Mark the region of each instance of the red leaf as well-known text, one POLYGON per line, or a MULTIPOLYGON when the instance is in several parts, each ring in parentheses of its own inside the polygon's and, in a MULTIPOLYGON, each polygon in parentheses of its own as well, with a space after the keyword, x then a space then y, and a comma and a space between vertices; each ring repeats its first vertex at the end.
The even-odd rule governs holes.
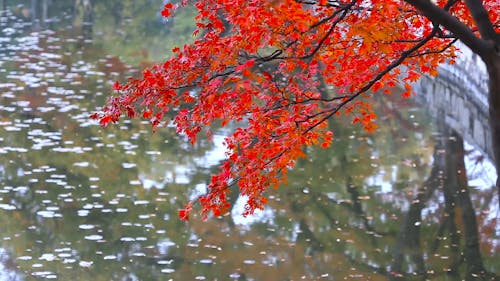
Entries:
POLYGON ((185 221, 189 220, 189 211, 185 209, 180 209, 178 213, 178 215, 181 220, 185 220, 185 221))
POLYGON ((103 126, 104 126, 111 122, 112 118, 110 115, 105 115, 107 116, 102 117, 99 122, 100 122, 100 125, 103 126))
POLYGON ((235 68, 236 72, 240 72, 246 69, 253 67, 255 63, 255 60, 249 60, 247 61, 243 64, 238 65, 238 66, 235 68))
POLYGON ((148 111, 144 111, 142 116, 143 116, 144 119, 147 119, 151 117, 153 112, 152 110, 146 110, 148 111))
POLYGON ((171 3, 167 3, 166 5, 165 3, 163 10, 161 11, 161 15, 164 17, 169 17, 171 15, 171 11, 174 7, 175 6, 171 3))
POLYGON ((116 90, 117 91, 121 89, 121 86, 119 82, 117 81, 115 81, 113 85, 113 90, 116 90))

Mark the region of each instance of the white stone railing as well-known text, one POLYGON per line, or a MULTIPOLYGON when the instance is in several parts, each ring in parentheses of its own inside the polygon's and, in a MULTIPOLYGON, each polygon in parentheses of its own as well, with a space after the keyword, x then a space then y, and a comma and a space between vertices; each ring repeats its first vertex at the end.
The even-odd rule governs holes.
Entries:
POLYGON ((439 77, 448 79, 461 88, 468 89, 468 96, 473 99, 476 99, 487 111, 488 107, 488 75, 485 64, 478 56, 468 49, 465 45, 458 43, 458 46, 461 51, 456 60, 456 63, 452 65, 448 64, 441 65, 439 69, 439 77))
POLYGON ((492 158, 491 135, 488 116, 489 116, 488 93, 488 77, 486 67, 479 57, 464 46, 460 45, 462 51, 453 65, 447 64, 439 67, 439 74, 435 77, 424 76, 414 84, 414 89, 418 97, 436 118, 442 118, 446 124, 457 131, 468 141, 475 144, 492 158))

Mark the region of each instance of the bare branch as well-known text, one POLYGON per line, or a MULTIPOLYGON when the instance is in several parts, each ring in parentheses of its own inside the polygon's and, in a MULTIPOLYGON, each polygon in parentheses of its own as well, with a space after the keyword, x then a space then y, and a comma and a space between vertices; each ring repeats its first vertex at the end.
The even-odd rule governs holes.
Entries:
POLYGON ((382 71, 379 73, 363 87, 355 93, 351 95, 346 99, 332 109, 328 111, 329 113, 304 131, 303 134, 305 134, 313 129, 325 121, 330 118, 346 105, 358 97, 362 94, 366 92, 378 81, 395 68, 401 65, 402 62, 406 59, 413 53, 419 49, 423 46, 435 36, 439 28, 436 26, 431 33, 422 40, 411 48, 407 50, 402 52, 401 56, 390 64, 382 71))
POLYGON ((500 37, 500 35, 495 32, 493 25, 488 15, 488 13, 480 0, 465 0, 465 4, 466 4, 477 26, 479 31, 482 38, 486 40, 498 40, 500 37))
POLYGON ((416 57, 431 54, 437 54, 442 53, 448 49, 459 40, 456 37, 455 39, 451 41, 451 42, 441 49, 439 50, 428 51, 416 53, 415 54, 410 56, 411 57, 416 57))
POLYGON ((476 53, 482 57, 486 56, 487 52, 492 48, 492 44, 475 36, 474 32, 467 26, 449 13, 444 9, 439 7, 428 0, 406 0, 404 1, 413 6, 423 13, 430 21, 441 25, 450 31, 466 45, 476 53))

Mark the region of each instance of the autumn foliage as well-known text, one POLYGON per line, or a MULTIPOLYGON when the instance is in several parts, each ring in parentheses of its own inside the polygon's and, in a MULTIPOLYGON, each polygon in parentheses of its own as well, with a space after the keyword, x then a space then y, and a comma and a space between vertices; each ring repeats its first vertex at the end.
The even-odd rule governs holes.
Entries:
MULTIPOLYGON (((194 43, 173 50, 174 56, 163 63, 144 70, 141 78, 132 78, 125 84, 115 84, 116 95, 111 98, 101 113, 95 115, 103 125, 118 121, 122 115, 149 119, 154 127, 165 125, 167 112, 175 114, 174 123, 178 132, 185 135, 194 143, 201 132, 210 135, 210 125, 216 123, 224 126, 230 123, 238 127, 224 140, 228 155, 218 174, 212 176, 207 195, 200 196, 201 212, 205 217, 211 212, 216 216, 225 213, 230 207, 227 200, 230 185, 238 185, 241 194, 248 198, 245 214, 252 214, 255 209, 262 209, 266 201, 266 190, 286 181, 287 172, 299 157, 305 157, 305 147, 317 145, 326 148, 332 144, 333 133, 327 129, 327 120, 338 115, 348 115, 371 133, 376 127, 376 117, 365 97, 378 93, 390 93, 393 87, 403 88, 405 96, 411 96, 411 84, 423 74, 436 75, 438 65, 445 62, 452 63, 458 51, 452 44, 457 40, 449 30, 432 22, 410 3, 420 1, 376 0, 354 1, 336 0, 200 0, 193 3, 198 11, 194 43)), ((437 1, 428 3, 445 11, 473 30, 474 24, 464 1, 437 1)), ((499 22, 499 0, 487 0, 483 2, 492 22, 499 22)), ((175 10, 189 3, 165 4, 162 16, 175 16, 175 10)), ((190 202, 179 214, 181 218, 187 219, 194 203, 190 202)))

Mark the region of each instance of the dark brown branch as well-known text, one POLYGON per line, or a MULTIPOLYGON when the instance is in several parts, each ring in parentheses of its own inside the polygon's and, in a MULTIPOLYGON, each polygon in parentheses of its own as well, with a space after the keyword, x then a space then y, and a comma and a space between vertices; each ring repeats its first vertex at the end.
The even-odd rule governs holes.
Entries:
POLYGON ((346 13, 344 13, 343 16, 336 20, 332 26, 331 26, 326 35, 322 38, 318 44, 311 53, 305 56, 301 57, 301 59, 307 59, 313 57, 321 48, 328 37, 330 37, 336 26, 336 24, 342 20, 346 13))
POLYGON ((443 49, 430 51, 420 52, 410 56, 411 57, 416 57, 431 54, 438 54, 442 53, 448 49, 459 40, 456 38, 453 40, 444 47, 442 48, 443 49))
POLYGON ((465 0, 465 4, 466 4, 477 26, 479 31, 482 38, 486 40, 495 40, 500 37, 500 35, 496 33, 494 29, 493 24, 490 19, 487 11, 480 0, 465 0))
POLYGON ((401 56, 396 60, 387 66, 384 70, 379 73, 363 87, 355 93, 329 111, 329 113, 317 122, 304 131, 303 134, 305 134, 313 129, 325 121, 330 118, 339 111, 339 110, 362 94, 366 92, 378 81, 395 68, 401 65, 401 63, 413 53, 419 49, 423 46, 435 36, 438 30, 437 25, 427 37, 423 40, 411 48, 407 50, 402 52, 401 56))
POLYGON ((406 2, 420 11, 431 21, 441 25, 450 31, 474 52, 483 57, 487 55, 489 48, 491 50, 492 44, 475 36, 472 30, 467 26, 442 8, 437 6, 428 0, 404 0, 406 2))
POLYGON ((320 1, 312 1, 294 0, 298 3, 306 5, 314 5, 324 7, 333 7, 337 8, 341 6, 341 2, 340 4, 339 1, 327 1, 329 2, 324 5, 322 5, 318 2, 320 1))

